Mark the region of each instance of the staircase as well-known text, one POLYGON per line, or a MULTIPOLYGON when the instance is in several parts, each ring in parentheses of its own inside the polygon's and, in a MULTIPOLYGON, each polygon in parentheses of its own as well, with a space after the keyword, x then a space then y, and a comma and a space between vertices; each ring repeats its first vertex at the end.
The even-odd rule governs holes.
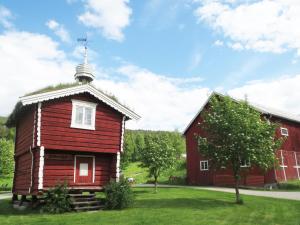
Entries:
POLYGON ((97 199, 95 194, 91 194, 75 193, 73 194, 69 194, 71 201, 72 206, 75 211, 86 211, 99 210, 104 208, 104 204, 98 199, 97 199))

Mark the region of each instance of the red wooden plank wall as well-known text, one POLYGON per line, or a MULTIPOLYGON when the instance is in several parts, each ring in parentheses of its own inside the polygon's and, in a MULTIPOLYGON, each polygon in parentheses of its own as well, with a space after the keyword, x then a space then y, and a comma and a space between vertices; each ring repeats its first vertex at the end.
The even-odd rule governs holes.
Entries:
POLYGON ((88 94, 74 95, 76 96, 67 97, 57 100, 49 101, 42 104, 42 113, 41 144, 47 149, 57 149, 75 151, 104 152, 108 152, 115 153, 120 150, 120 143, 122 119, 122 115, 103 103, 88 94), (71 126, 72 104, 71 99, 77 99, 85 101, 98 103, 96 111, 96 117, 95 126, 96 130, 89 130, 73 128, 69 127, 71 126))
POLYGON ((16 130, 17 128, 16 138, 16 142, 15 153, 17 156, 22 154, 23 153, 29 151, 30 145, 31 147, 33 143, 33 139, 34 115, 35 110, 34 112, 33 106, 25 112, 24 113, 21 118, 17 125, 16 130))
MULTIPOLYGON (((44 183, 44 188, 52 187, 58 183, 62 183, 66 181, 70 187, 82 186, 82 185, 74 183, 74 160, 75 156, 79 152, 69 152, 55 151, 51 150, 49 151, 45 150, 44 180, 43 185, 44 183)), ((111 170, 112 159, 115 154, 103 153, 94 153, 95 157, 95 180, 94 184, 84 185, 84 187, 91 187, 96 186, 94 187, 104 186, 110 179, 110 178, 114 176, 115 171, 111 170)), ((87 155, 92 155, 91 153, 87 155)))

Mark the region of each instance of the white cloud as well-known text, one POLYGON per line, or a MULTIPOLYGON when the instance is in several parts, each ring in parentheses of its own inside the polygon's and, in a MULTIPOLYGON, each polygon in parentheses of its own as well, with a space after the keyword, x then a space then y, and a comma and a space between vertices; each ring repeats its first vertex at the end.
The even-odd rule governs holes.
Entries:
POLYGON ((189 63, 188 70, 192 70, 198 67, 200 64, 202 60, 202 53, 201 53, 198 51, 197 51, 193 53, 189 63))
POLYGON ((12 12, 11 14, 10 10, 5 7, 1 5, 0 6, 0 25, 1 25, 5 28, 7 29, 12 28, 13 28, 13 22, 12 24, 11 20, 13 17, 12 12))
POLYGON ((0 115, 8 115, 17 101, 18 97, 42 87, 60 82, 70 82, 73 80, 74 68, 74 63, 66 59, 65 53, 58 48, 58 44, 48 37, 41 34, 17 31, 13 31, 0 34, 0 57, 1 55, 0 66, 1 70, 0 77, 1 81, 0 88, 0 103, 1 101, 0 115))
POLYGON ((190 88, 185 88, 182 84, 193 81, 193 79, 187 79, 189 80, 174 78, 176 79, 169 78, 163 75, 156 74, 148 70, 131 65, 126 65, 119 68, 118 71, 123 76, 127 77, 127 80, 121 81, 114 81, 106 79, 98 80, 95 82, 100 88, 109 92, 115 93, 121 102, 125 102, 143 117, 138 123, 132 121, 128 123, 128 128, 142 129, 165 130, 173 130, 177 128, 181 130, 187 125, 206 98, 209 91, 209 89, 200 87, 190 88))
POLYGON ((60 24, 56 21, 52 19, 53 20, 49 20, 46 22, 46 26, 51 30, 64 42, 70 43, 71 41, 70 35, 68 31, 66 30, 64 26, 60 24))
POLYGON ((78 17, 79 21, 83 23, 86 26, 94 28, 99 29, 106 38, 118 41, 122 41, 124 38, 123 29, 130 24, 130 16, 132 13, 132 9, 128 6, 129 0, 113 0, 115 1, 107 0, 100 0, 102 1, 94 0, 86 0, 85 7, 85 12, 78 17))
POLYGON ((231 2, 219 0, 213 1, 201 1, 200 6, 195 10, 195 14, 199 22, 205 22, 214 30, 222 34, 233 42, 230 46, 238 51, 243 49, 257 51, 260 52, 266 52, 281 53, 290 50, 300 50, 300 31, 299 27, 300 19, 300 1, 294 0, 279 0, 241 1, 231 2))
POLYGON ((300 115, 300 103, 299 105, 300 97, 300 75, 296 75, 292 76, 282 76, 276 79, 270 80, 260 80, 251 82, 241 87, 230 90, 228 94, 241 99, 244 99, 244 96, 247 95, 249 101, 255 103, 274 108, 284 111, 292 113, 296 115, 300 115))
POLYGON ((224 44, 224 42, 220 40, 216 40, 214 43, 214 46, 223 46, 224 44))

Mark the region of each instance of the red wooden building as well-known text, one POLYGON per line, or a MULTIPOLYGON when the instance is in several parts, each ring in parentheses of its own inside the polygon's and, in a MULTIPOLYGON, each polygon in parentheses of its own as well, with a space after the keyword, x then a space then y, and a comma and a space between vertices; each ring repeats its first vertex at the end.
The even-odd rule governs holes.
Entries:
POLYGON ((140 119, 138 115, 109 96, 100 91, 90 84, 93 78, 90 66, 86 62, 77 66, 75 77, 78 82, 70 85, 41 90, 35 93, 21 97, 9 119, 16 128, 15 149, 15 167, 12 193, 16 199, 18 195, 37 195, 52 187, 58 183, 66 181, 71 189, 79 190, 100 191, 110 179, 119 179, 120 154, 123 150, 123 142, 125 122, 130 119, 140 119))
MULTIPOLYGON (((278 167, 276 166, 265 173, 257 167, 251 166, 251 162, 244 162, 245 172, 240 184, 250 186, 261 186, 275 184, 279 182, 295 179, 300 179, 300 117, 296 116, 276 110, 267 108, 256 104, 251 104, 256 110, 271 121, 279 123, 280 127, 276 135, 286 136, 286 140, 276 154, 280 162, 278 167)), ((214 96, 222 97, 223 95, 213 92, 187 127, 184 132, 186 139, 187 163, 187 179, 189 184, 194 185, 206 185, 227 186, 231 186, 235 183, 231 171, 225 168, 218 170, 213 170, 210 166, 210 161, 199 154, 197 148, 197 141, 194 135, 203 135, 203 130, 201 129, 202 113, 208 108, 210 99, 214 96)))

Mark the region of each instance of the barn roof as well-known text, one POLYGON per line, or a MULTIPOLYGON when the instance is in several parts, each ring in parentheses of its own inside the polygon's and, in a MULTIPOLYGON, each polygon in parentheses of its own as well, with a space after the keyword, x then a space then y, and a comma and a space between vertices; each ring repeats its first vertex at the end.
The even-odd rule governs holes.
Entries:
POLYGON ((72 84, 62 84, 55 86, 50 86, 28 94, 22 97, 20 97, 20 101, 17 103, 15 108, 11 114, 8 119, 8 125, 11 126, 14 124, 14 121, 18 113, 23 107, 40 102, 42 102, 59 98, 73 95, 83 93, 88 93, 92 95, 98 99, 116 110, 130 119, 139 120, 140 116, 128 108, 118 102, 116 98, 107 94, 96 88, 90 84, 70 83, 72 84))
MULTIPOLYGON (((294 122, 299 123, 300 123, 300 116, 295 115, 276 109, 264 106, 261 105, 256 103, 248 102, 249 105, 256 110, 261 113, 266 115, 270 115, 279 118, 294 122)), ((185 134, 194 121, 203 110, 205 107, 209 102, 212 97, 217 96, 224 97, 224 95, 220 93, 216 92, 212 92, 210 95, 201 107, 200 109, 195 116, 184 130, 183 134, 185 134)), ((242 100, 235 99, 231 97, 230 98, 237 102, 239 102, 242 100)))

